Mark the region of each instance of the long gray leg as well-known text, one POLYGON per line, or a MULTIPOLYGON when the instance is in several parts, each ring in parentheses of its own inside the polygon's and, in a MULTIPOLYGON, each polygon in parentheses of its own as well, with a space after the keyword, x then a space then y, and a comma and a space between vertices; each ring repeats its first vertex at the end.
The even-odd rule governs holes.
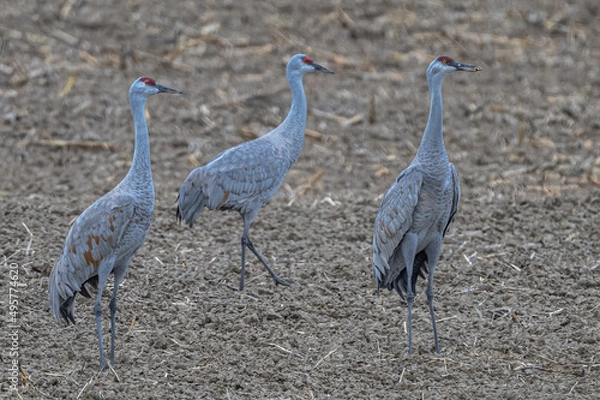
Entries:
POLYGON ((432 322, 435 346, 435 350, 439 355, 440 351, 438 341, 435 312, 433 302, 434 297, 433 290, 433 284, 434 274, 441 252, 441 246, 442 238, 432 243, 425 249, 429 262, 428 261, 429 272, 427 280, 428 282, 426 292, 430 313, 432 322))
POLYGON ((413 265, 416 253, 418 240, 418 236, 413 233, 407 233, 402 240, 401 247, 403 258, 407 272, 407 282, 406 295, 408 307, 407 327, 408 333, 408 353, 410 357, 413 354, 412 347, 412 309, 415 296, 412 286, 412 281, 413 265))
POLYGON ((100 266, 99 268, 97 297, 94 309, 99 347, 99 357, 100 359, 99 370, 102 371, 106 368, 106 362, 104 357, 103 346, 102 323, 101 319, 102 315, 102 308, 101 304, 102 292, 107 280, 109 274, 112 267, 112 262, 100 266))
POLYGON ((243 291, 244 287, 245 270, 245 266, 246 244, 244 238, 244 234, 241 239, 242 255, 241 273, 240 278, 240 283, 239 292, 243 291))
POLYGON ((274 280, 276 284, 280 284, 284 286, 291 286, 288 282, 279 277, 269 266, 259 252, 254 247, 249 237, 249 230, 252 222, 258 211, 257 210, 249 214, 243 215, 242 216, 244 223, 244 230, 241 238, 242 252, 242 261, 240 283, 240 291, 243 291, 244 287, 245 265, 245 260, 246 248, 250 249, 253 254, 257 257, 274 280))
POLYGON ((113 270, 114 276, 114 286, 113 295, 109 305, 111 321, 111 340, 110 361, 113 366, 115 363, 114 359, 115 347, 116 323, 117 299, 119 286, 126 272, 130 262, 129 259, 125 264, 121 265, 113 270))
POLYGON ((253 253, 256 256, 266 269, 274 280, 276 284, 280 284, 284 286, 290 286, 290 283, 286 281, 281 278, 272 270, 258 251, 254 247, 248 236, 246 240, 245 244, 253 253))

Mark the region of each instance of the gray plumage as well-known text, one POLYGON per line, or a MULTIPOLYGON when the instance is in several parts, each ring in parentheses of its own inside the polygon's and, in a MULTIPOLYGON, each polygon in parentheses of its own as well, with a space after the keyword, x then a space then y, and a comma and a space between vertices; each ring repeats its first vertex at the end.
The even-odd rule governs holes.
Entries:
POLYGON ((431 99, 428 121, 416 156, 411 163, 399 176, 383 198, 376 218, 373 242, 373 266, 378 288, 384 288, 397 291, 403 299, 406 295, 408 306, 408 354, 412 355, 412 309, 417 278, 427 275, 427 296, 434 333, 435 351, 439 354, 439 349, 433 301, 433 277, 441 252, 443 238, 454 219, 460 198, 460 190, 459 179, 454 165, 450 163, 444 146, 443 131, 442 85, 445 74, 455 71, 480 71, 480 67, 459 63, 446 56, 439 56, 429 66, 426 73, 431 99))
POLYGON ((77 292, 90 299, 87 285, 98 288, 94 310, 99 344, 100 371, 106 367, 103 349, 101 318, 101 301, 102 291, 110 274, 114 273, 114 290, 110 304, 111 328, 111 342, 110 361, 114 364, 115 329, 118 288, 133 256, 146 239, 150 227, 154 205, 154 188, 151 171, 149 141, 147 125, 144 113, 147 97, 159 93, 182 93, 158 84, 150 78, 143 77, 136 80, 130 87, 129 98, 135 126, 135 147, 132 165, 123 180, 112 190, 88 207, 77 219, 67 234, 63 250, 52 270, 49 279, 49 299, 51 309, 56 319, 74 323, 74 302, 77 292))
POLYGON ((290 59, 287 65, 286 74, 292 95, 292 103, 288 114, 282 124, 267 134, 254 140, 240 144, 221 153, 205 166, 194 169, 184 181, 179 191, 178 199, 177 218, 186 222, 191 227, 198 216, 205 207, 211 210, 237 210, 243 219, 244 227, 241 239, 242 253, 240 292, 244 287, 245 263, 246 247, 253 252, 269 273, 277 284, 288 286, 287 282, 276 275, 253 245, 248 234, 251 224, 262 206, 267 201, 276 193, 283 181, 287 172, 300 155, 303 145, 307 114, 307 103, 301 79, 305 73, 315 71, 331 73, 334 72, 315 63, 304 54, 297 54, 290 59))

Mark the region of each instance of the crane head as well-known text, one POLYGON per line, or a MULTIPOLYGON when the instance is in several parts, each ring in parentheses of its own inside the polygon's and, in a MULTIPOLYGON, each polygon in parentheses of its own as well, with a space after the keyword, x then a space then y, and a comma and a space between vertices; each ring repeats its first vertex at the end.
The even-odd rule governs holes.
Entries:
POLYGON ((154 79, 147 77, 140 77, 131 85, 130 92, 132 94, 140 94, 148 96, 160 93, 181 94, 183 93, 178 90, 169 88, 158 83, 154 79))
POLYGON ((315 71, 329 73, 334 74, 333 71, 314 62, 311 58, 304 54, 297 54, 290 59, 288 63, 287 68, 288 72, 298 71, 302 74, 309 72, 315 71))
POLYGON ((434 73, 443 72, 444 74, 448 72, 458 71, 471 72, 477 72, 482 70, 482 67, 470 64, 466 64, 456 61, 450 57, 446 56, 439 56, 431 63, 428 69, 428 73, 434 73))

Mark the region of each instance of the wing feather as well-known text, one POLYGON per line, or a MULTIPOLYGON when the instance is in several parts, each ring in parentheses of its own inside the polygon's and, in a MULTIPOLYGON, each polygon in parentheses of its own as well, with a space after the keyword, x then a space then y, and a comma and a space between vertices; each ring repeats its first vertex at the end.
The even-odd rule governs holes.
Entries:
POLYGON ((238 197, 255 196, 265 192, 270 192, 273 188, 277 189, 283 180, 287 171, 292 164, 288 158, 287 154, 265 137, 256 140, 244 143, 228 150, 208 164, 205 169, 219 177, 215 183, 224 191, 238 197))
POLYGON ((87 281, 96 276, 101 265, 115 258, 115 254, 121 239, 129 224, 134 213, 135 206, 132 197, 125 195, 102 197, 85 210, 77 219, 67 235, 62 253, 52 269, 49 285, 49 295, 51 306, 56 317, 59 318, 59 307, 67 299, 74 296, 76 292, 88 293, 86 289, 82 287, 87 281))
POLYGON ((402 172, 383 198, 375 222, 375 231, 373 239, 373 265, 378 287, 388 286, 388 282, 394 281, 401 270, 391 271, 390 260, 394 254, 395 250, 413 223, 413 214, 419 199, 419 193, 423 180, 421 172, 414 166, 410 166, 402 172))
POLYGON ((271 137, 264 136, 249 142, 246 142, 222 152, 206 165, 193 170, 184 182, 180 190, 178 202, 178 215, 191 225, 205 206, 211 209, 241 209, 246 204, 256 204, 261 205, 277 191, 283 181, 288 170, 293 163, 290 159, 287 151, 280 146, 276 146, 271 137))
POLYGON ((454 221, 461 195, 460 182, 458 174, 454 165, 450 164, 451 173, 453 185, 453 198, 450 215, 447 223, 445 227, 443 232, 443 236, 445 236, 447 231, 451 225, 454 221))

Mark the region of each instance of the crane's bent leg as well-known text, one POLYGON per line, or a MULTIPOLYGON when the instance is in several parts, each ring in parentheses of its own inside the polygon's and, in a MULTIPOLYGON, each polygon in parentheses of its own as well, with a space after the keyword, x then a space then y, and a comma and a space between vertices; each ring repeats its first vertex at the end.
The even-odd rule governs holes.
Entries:
MULTIPOLYGON (((262 256, 255 248, 249 238, 247 234, 242 236, 242 240, 243 254, 244 256, 244 251, 246 246, 256 256, 266 269, 274 280, 276 284, 280 284, 284 286, 290 286, 290 283, 286 281, 281 278, 271 269, 262 256)), ((241 283, 240 290, 243 290, 243 287, 241 283)), ((244 270, 242 268, 242 275, 244 270)))
POLYGON ((436 353, 440 353, 436 323, 435 312, 433 302, 434 297, 433 290, 433 282, 435 269, 441 253, 441 248, 442 238, 432 243, 425 250, 429 261, 429 271, 427 280, 428 282, 426 292, 432 323, 434 337, 435 349, 436 353))
POLYGON ((127 262, 113 269, 114 279, 114 286, 113 295, 109 304, 110 315, 111 319, 111 342, 110 359, 111 365, 115 365, 115 360, 114 356, 115 350, 116 320, 117 302, 117 298, 119 286, 122 280, 131 260, 127 260, 127 262))
POLYGON ((412 284, 413 265, 416 253, 418 242, 418 236, 413 233, 407 233, 402 240, 401 245, 401 249, 407 273, 407 279, 406 296, 408 307, 407 327, 408 335, 408 353, 410 357, 413 354, 412 347, 412 309, 415 295, 412 284))
POLYGON ((94 311, 96 323, 97 333, 99 345, 99 357, 100 359, 99 370, 102 371, 106 368, 106 362, 104 357, 103 346, 102 324, 101 319, 102 313, 102 309, 101 302, 102 292, 107 280, 110 270, 112 267, 112 263, 105 263, 99 267, 98 276, 98 289, 96 302, 94 307, 94 311))
POLYGON ((280 284, 284 286, 290 286, 290 283, 278 277, 275 273, 269 266, 261 255, 254 247, 249 237, 249 230, 253 220, 260 209, 258 208, 246 213, 240 213, 244 223, 244 230, 241 238, 242 250, 242 263, 240 285, 240 291, 242 291, 244 286, 245 262, 245 251, 246 247, 252 251, 253 253, 259 260, 274 280, 276 284, 280 284))

